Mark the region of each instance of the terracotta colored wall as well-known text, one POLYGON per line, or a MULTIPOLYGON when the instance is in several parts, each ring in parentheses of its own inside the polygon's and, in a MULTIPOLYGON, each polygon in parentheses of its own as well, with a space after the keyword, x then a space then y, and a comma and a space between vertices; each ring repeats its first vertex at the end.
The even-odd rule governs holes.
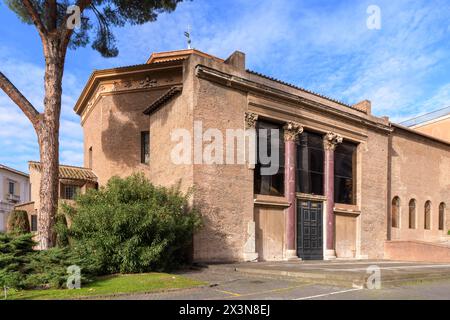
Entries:
POLYGON ((403 261, 435 262, 438 263, 450 263, 450 246, 446 245, 433 244, 425 242, 415 241, 389 241, 385 243, 385 258, 388 259, 403 261))
MULTIPOLYGON (((223 164, 203 165, 197 163, 194 167, 194 178, 195 192, 194 203, 201 209, 205 226, 194 238, 194 258, 198 260, 221 261, 238 261, 243 259, 245 242, 247 241, 247 227, 249 222, 253 220, 253 170, 248 169, 247 165, 243 164, 227 165, 223 164)), ((244 115, 247 108, 247 94, 236 90, 231 90, 211 82, 195 77, 194 82, 194 121, 201 121, 204 131, 213 128, 221 131, 225 143, 226 129, 239 129, 244 130, 244 115)), ((195 56, 190 62, 191 71, 197 64, 210 65, 231 72, 239 72, 233 67, 223 64, 217 64, 195 56)), ((225 146, 222 153, 226 155, 225 146)))
POLYGON ((435 137, 440 139, 445 140, 450 142, 450 117, 445 118, 445 119, 431 123, 423 125, 418 125, 420 126, 413 128, 418 131, 435 137))
MULTIPOLYGON (((179 74, 167 71, 159 71, 148 74, 148 78, 159 82, 158 86, 117 92, 113 91, 101 96, 88 114, 84 116, 83 128, 84 138, 84 166, 89 168, 89 150, 92 146, 92 168, 98 179, 99 185, 105 185, 112 176, 126 177, 135 172, 143 172, 150 178, 149 166, 141 163, 141 132, 150 130, 149 117, 142 114, 152 103, 169 89, 171 85, 179 82, 179 74)), ((151 136, 150 141, 151 146, 166 141, 157 140, 153 142, 151 136)))
POLYGON ((153 90, 153 91, 105 96, 96 106, 87 119, 83 126, 84 136, 84 166, 89 167, 89 148, 92 148, 92 167, 93 171, 97 176, 100 185, 105 185, 110 178, 116 175, 122 177, 128 176, 134 172, 141 171, 149 175, 148 165, 141 164, 141 131, 149 131, 149 118, 142 113, 150 104, 154 100, 160 96, 164 91, 162 90, 153 90))
POLYGON ((396 196, 400 197, 400 228, 392 228, 392 239, 411 240, 439 241, 450 229, 450 147, 409 133, 398 128, 392 135, 392 179, 391 184, 392 192, 392 198, 396 196), (439 205, 442 202, 446 203, 446 227, 443 232, 438 230, 438 223, 439 205), (409 201, 416 198, 416 229, 409 229, 409 201), (424 230, 424 207, 427 200, 431 201, 431 230, 424 230))
POLYGON ((361 249, 360 256, 376 259, 383 257, 384 246, 384 242, 387 238, 387 219, 386 214, 388 209, 386 200, 387 196, 388 172, 387 166, 388 152, 388 138, 386 133, 380 133, 373 131, 367 131, 368 136, 366 143, 360 144, 358 148, 358 179, 357 183, 358 187, 358 191, 357 200, 361 210, 360 223, 360 233, 361 249))
POLYGON ((150 127, 150 175, 151 181, 157 185, 169 187, 176 185, 180 186, 181 190, 185 192, 193 186, 193 164, 175 164, 170 153, 181 140, 172 141, 171 134, 177 129, 186 129, 192 137, 193 121, 193 70, 187 69, 184 73, 183 90, 181 94, 150 115, 149 123, 150 127))

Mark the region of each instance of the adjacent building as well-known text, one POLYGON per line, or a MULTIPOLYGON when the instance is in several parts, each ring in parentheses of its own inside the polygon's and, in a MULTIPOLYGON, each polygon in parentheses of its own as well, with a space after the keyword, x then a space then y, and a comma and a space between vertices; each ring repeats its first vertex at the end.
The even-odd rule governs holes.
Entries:
POLYGON ((28 202, 30 198, 30 192, 29 175, 18 170, 2 165, 0 165, 0 232, 5 232, 7 228, 7 224, 9 213, 13 210, 15 205, 28 202))
MULTIPOLYGON (((97 177, 90 169, 80 167, 64 165, 59 165, 59 182, 58 189, 59 193, 58 198, 59 202, 63 201, 70 202, 74 200, 77 195, 85 193, 87 189, 97 188, 97 177)), ((14 206, 16 210, 22 210, 27 211, 32 232, 36 232, 38 227, 39 220, 38 215, 40 204, 40 199, 39 194, 41 174, 41 165, 39 162, 31 161, 29 163, 29 179, 30 183, 29 192, 30 197, 28 202, 14 206)))
POLYGON ((246 69, 244 53, 236 52, 224 60, 196 50, 154 53, 145 64, 94 71, 73 110, 80 116, 84 134, 84 166, 94 174, 99 184, 104 185, 113 175, 124 177, 136 172, 143 172, 154 184, 166 186, 178 185, 182 190, 193 190, 192 204, 201 210, 204 226, 194 237, 193 256, 195 261, 219 262, 232 261, 320 259, 380 259, 386 256, 386 245, 392 258, 392 247, 409 243, 437 243, 447 240, 447 232, 450 228, 450 142, 437 138, 372 114, 370 101, 364 101, 351 105, 246 69), (275 171, 268 174, 275 162, 275 171))
POLYGON ((430 135, 436 138, 450 142, 450 106, 445 108, 422 115, 401 123, 403 125, 411 128, 422 133, 430 135))

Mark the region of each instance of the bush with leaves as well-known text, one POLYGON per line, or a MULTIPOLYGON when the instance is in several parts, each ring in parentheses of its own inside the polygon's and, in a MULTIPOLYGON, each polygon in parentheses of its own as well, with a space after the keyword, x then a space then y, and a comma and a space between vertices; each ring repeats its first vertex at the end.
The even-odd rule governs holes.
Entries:
POLYGON ((185 262, 186 252, 192 241, 194 231, 200 227, 201 220, 197 211, 189 207, 188 202, 189 195, 183 194, 176 188, 169 189, 161 187, 155 187, 141 174, 136 174, 130 177, 123 179, 115 177, 110 180, 107 185, 99 190, 90 190, 85 194, 78 197, 75 206, 63 205, 62 212, 70 217, 71 225, 68 231, 72 250, 80 257, 90 260, 90 266, 97 270, 97 274, 130 273, 169 270, 176 267, 185 262))
POLYGON ((36 251, 32 249, 35 245, 32 234, 19 235, 15 234, 0 234, 0 287, 5 287, 19 289, 52 288, 60 288, 65 285, 69 276, 67 272, 67 268, 72 265, 80 266, 82 273, 81 281, 85 283, 90 281, 96 270, 92 269, 91 262, 81 259, 68 248, 54 248, 43 251, 36 251))
POLYGON ((29 260, 24 269, 25 276, 22 282, 22 288, 33 289, 37 288, 41 289, 52 288, 64 288, 70 275, 68 272, 68 266, 78 266, 81 270, 81 282, 84 283, 90 282, 94 276, 95 270, 93 271, 90 265, 90 262, 82 259, 68 248, 54 248, 47 250, 37 251, 30 255, 29 260))
POLYGON ((33 252, 34 240, 33 242, 31 234, 20 235, 4 234, 0 233, 0 287, 5 287, 18 288, 23 287, 26 271, 26 267, 30 261, 30 257, 33 252))
POLYGON ((13 210, 10 214, 10 215, 8 219, 8 232, 16 234, 25 234, 30 233, 30 226, 27 212, 22 210, 13 210))

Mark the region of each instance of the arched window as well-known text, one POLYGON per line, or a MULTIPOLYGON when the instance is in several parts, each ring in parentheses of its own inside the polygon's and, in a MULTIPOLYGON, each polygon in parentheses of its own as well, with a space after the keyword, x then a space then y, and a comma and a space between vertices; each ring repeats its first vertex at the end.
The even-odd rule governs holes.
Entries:
POLYGON ((445 214, 445 203, 441 203, 439 206, 439 230, 444 230, 445 214))
POLYGON ((393 228, 399 228, 400 224, 400 198, 396 196, 397 197, 394 197, 392 201, 391 216, 391 224, 393 228))
POLYGON ((431 201, 427 201, 425 204, 424 211, 424 229, 427 230, 431 230, 431 201))
POLYGON ((409 203, 409 228, 411 229, 415 229, 416 227, 416 201, 415 199, 411 199, 409 203))

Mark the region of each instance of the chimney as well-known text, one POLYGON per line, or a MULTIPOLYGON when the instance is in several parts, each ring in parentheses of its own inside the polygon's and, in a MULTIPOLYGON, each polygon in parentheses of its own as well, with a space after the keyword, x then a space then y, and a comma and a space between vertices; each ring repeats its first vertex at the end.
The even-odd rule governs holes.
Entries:
POLYGON ((367 100, 363 100, 363 101, 357 103, 352 106, 353 108, 366 114, 369 115, 371 114, 371 101, 367 100))
POLYGON ((235 51, 232 55, 225 60, 225 63, 231 65, 240 70, 245 70, 245 53, 243 53, 239 51, 235 51))

